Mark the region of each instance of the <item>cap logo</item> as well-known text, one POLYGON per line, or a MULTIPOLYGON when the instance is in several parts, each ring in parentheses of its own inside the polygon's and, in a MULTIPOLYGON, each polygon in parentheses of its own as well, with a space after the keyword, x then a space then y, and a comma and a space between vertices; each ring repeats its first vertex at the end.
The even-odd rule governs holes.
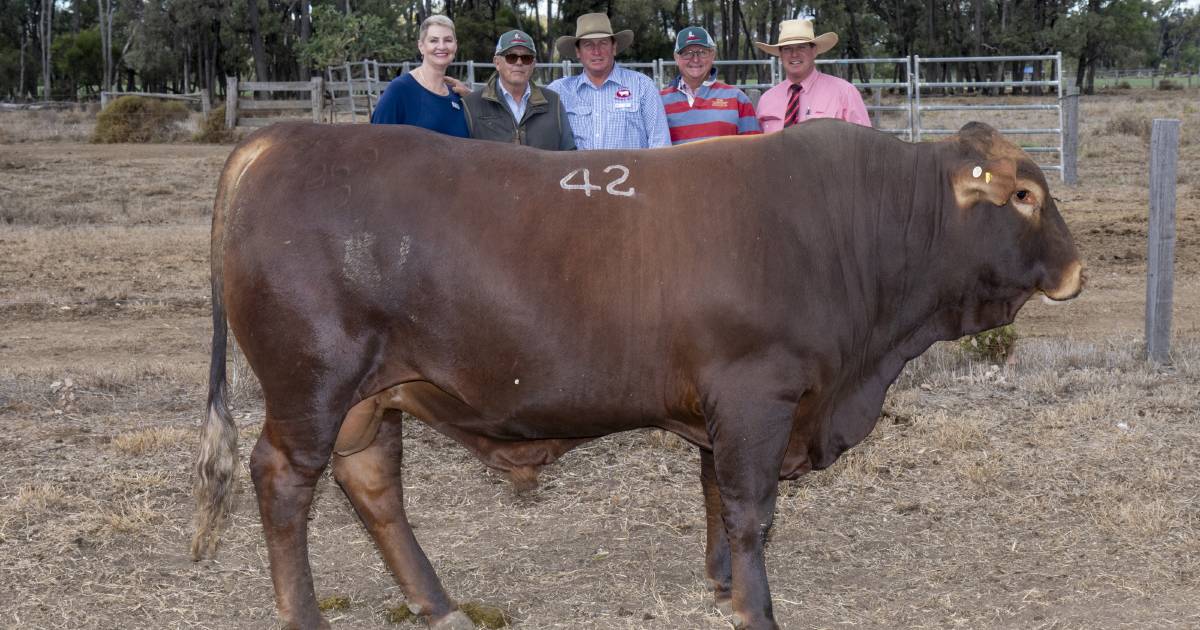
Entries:
POLYGON ((524 43, 527 41, 519 36, 517 36, 513 38, 512 42, 515 43, 524 43))
POLYGON ((687 37, 687 41, 699 40, 701 38, 695 33, 690 33, 687 37))

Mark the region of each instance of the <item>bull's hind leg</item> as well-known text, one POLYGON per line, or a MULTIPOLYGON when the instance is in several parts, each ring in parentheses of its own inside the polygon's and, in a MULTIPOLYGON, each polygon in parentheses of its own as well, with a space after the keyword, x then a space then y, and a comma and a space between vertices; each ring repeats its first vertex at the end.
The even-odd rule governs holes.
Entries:
POLYGON ((250 468, 258 499, 278 611, 286 628, 298 630, 306 630, 330 627, 320 614, 315 596, 307 543, 307 521, 316 483, 325 467, 333 447, 333 435, 322 435, 319 421, 282 422, 268 411, 263 430, 251 454, 250 468))
POLYGON ((705 504, 706 526, 706 557, 705 566, 708 585, 714 592, 716 609, 726 616, 732 616, 733 612, 732 604, 730 546, 722 515, 723 510, 720 492, 717 482, 712 452, 700 448, 701 480, 705 504))
POLYGON ((446 593, 431 564, 417 542, 407 519, 403 504, 402 469, 402 413, 397 410, 386 410, 373 441, 364 449, 346 456, 334 455, 334 476, 344 490, 364 524, 375 540, 384 558, 413 609, 428 618, 432 627, 441 630, 469 630, 475 626, 455 605, 446 593))

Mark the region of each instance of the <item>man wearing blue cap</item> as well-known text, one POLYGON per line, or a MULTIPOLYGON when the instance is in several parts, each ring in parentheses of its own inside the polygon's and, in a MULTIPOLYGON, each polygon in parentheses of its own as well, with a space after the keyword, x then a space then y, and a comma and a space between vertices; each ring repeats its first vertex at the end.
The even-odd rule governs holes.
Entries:
POLYGON ((550 150, 572 150, 576 148, 568 117, 557 94, 536 85, 532 80, 536 57, 532 38, 520 30, 510 30, 499 37, 493 59, 497 70, 485 85, 464 98, 467 124, 472 138, 515 143, 550 150))
POLYGON ((692 26, 681 30, 677 35, 673 58, 680 73, 660 94, 665 109, 672 144, 680 144, 719 136, 760 134, 761 130, 751 101, 741 90, 717 80, 714 66, 716 45, 709 33, 702 27, 692 26))

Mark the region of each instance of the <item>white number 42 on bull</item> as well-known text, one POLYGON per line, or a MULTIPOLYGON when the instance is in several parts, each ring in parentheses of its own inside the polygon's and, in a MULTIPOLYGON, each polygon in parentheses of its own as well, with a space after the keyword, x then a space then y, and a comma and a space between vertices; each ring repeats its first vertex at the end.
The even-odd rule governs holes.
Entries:
MULTIPOLYGON (((560 186, 565 190, 583 190, 589 198, 594 191, 602 190, 600 186, 593 185, 590 180, 590 170, 582 167, 571 172, 560 180, 560 186), (582 184, 574 184, 569 182, 578 174, 582 174, 582 184)), ((622 165, 610 165, 604 169, 603 173, 607 174, 615 170, 620 172, 620 176, 611 181, 602 189, 610 195, 631 197, 636 193, 633 187, 623 190, 618 190, 617 186, 624 183, 629 178, 629 169, 622 165)))

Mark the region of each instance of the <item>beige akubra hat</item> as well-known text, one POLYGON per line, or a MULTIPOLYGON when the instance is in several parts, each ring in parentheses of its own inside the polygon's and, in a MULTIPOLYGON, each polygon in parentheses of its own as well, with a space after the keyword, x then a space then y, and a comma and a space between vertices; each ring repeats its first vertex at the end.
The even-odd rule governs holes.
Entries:
POLYGON ((575 36, 561 36, 555 41, 555 46, 560 56, 565 59, 572 59, 578 57, 576 46, 577 41, 581 39, 598 39, 610 37, 615 38, 615 50, 614 54, 618 54, 633 42, 634 36, 632 30, 624 30, 620 32, 614 33, 608 16, 604 13, 588 13, 580 16, 577 20, 576 32, 575 36))
POLYGON ((784 46, 809 43, 815 44, 816 54, 824 53, 836 45, 839 39, 836 33, 830 31, 814 38, 814 29, 812 20, 796 19, 781 22, 779 38, 777 44, 769 44, 762 42, 754 42, 755 46, 760 50, 772 56, 779 56, 779 47, 784 46))

